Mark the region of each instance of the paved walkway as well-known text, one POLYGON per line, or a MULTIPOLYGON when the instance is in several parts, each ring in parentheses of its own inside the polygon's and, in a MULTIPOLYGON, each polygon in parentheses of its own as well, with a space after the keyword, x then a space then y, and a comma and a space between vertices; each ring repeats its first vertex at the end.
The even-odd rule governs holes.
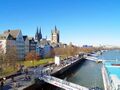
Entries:
MULTIPOLYGON (((19 89, 20 90, 19 88, 26 86, 26 85, 30 85, 30 82, 32 84, 32 79, 25 79, 25 74, 16 77, 14 77, 14 83, 12 79, 8 79, 4 82, 5 83, 3 87, 3 90, 14 90, 14 89, 17 89, 18 90, 19 89)), ((22 89, 21 90, 22 90, 22 89)))
POLYGON ((34 79, 38 77, 39 79, 39 75, 42 73, 46 73, 44 72, 49 73, 49 75, 60 70, 61 69, 67 66, 67 65, 71 65, 70 64, 75 62, 79 59, 73 58, 73 59, 69 59, 68 61, 68 59, 63 61, 63 64, 59 65, 61 66, 56 66, 55 64, 48 66, 45 67, 41 66, 40 66, 36 68, 29 68, 28 71, 29 71, 27 75, 27 76, 24 74, 17 76, 14 78, 15 82, 12 81, 12 79, 7 79, 5 82, 5 86, 4 84, 3 90, 14 90, 16 87, 17 90, 21 90, 27 87, 32 85, 34 83, 34 79), (31 78, 28 77, 29 75, 30 77, 31 78))

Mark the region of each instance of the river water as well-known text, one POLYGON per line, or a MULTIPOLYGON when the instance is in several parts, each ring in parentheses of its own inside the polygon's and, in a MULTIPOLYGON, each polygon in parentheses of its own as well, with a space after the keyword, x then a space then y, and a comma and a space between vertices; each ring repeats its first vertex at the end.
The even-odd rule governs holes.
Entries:
MULTIPOLYGON (((85 86, 89 88, 93 87, 97 87, 95 86, 102 88, 104 90, 103 88, 104 86, 103 87, 103 82, 102 78, 101 69, 102 63, 97 63, 90 61, 85 61, 76 71, 72 73, 67 76, 66 75, 66 80, 80 85, 85 86)), ((120 51, 118 50, 110 50, 112 51, 103 52, 103 54, 99 56, 98 57, 98 58, 106 60, 116 60, 116 59, 120 60, 120 51)))
MULTIPOLYGON (((90 88, 94 87, 98 87, 102 89, 103 90, 104 90, 103 82, 102 78, 101 69, 102 63, 97 63, 92 61, 86 60, 85 62, 77 66, 78 67, 74 69, 69 73, 64 74, 61 78, 66 80, 67 81, 77 84, 90 88)), ((106 60, 116 60, 116 59, 120 60, 120 51, 118 50, 110 50, 112 51, 103 52, 103 54, 99 56, 98 57, 98 58, 106 60)), ((55 87, 51 86, 53 87, 49 90, 64 90, 56 87, 55 87)))

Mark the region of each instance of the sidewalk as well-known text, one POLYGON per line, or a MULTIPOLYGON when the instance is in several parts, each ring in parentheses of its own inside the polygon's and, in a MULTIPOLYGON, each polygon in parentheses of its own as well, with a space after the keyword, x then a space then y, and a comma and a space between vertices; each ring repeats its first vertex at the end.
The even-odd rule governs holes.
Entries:
MULTIPOLYGON (((33 84, 33 79, 31 79, 32 77, 28 79, 25 78, 25 74, 24 74, 14 77, 14 81, 13 83, 12 78, 5 80, 3 88, 3 90, 24 90, 22 89, 33 84)), ((30 76, 30 74, 27 75, 30 76)))

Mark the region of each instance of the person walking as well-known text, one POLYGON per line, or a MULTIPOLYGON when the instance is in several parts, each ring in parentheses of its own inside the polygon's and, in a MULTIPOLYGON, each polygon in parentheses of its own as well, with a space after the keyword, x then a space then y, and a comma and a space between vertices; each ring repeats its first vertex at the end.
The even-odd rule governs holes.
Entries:
POLYGON ((14 82, 15 81, 13 75, 11 78, 12 82, 14 82))
POLYGON ((13 89, 16 90, 17 84, 17 82, 15 80, 13 83, 13 89))

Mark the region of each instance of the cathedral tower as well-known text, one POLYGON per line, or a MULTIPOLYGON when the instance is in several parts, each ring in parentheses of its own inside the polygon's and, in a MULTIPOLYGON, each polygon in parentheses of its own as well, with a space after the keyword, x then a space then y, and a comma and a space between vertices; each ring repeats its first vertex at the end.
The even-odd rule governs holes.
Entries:
POLYGON ((56 26, 55 25, 55 29, 51 31, 51 42, 53 43, 57 43, 55 44, 59 43, 60 39, 59 41, 60 37, 59 39, 60 33, 56 26))
POLYGON ((40 41, 42 38, 41 27, 39 30, 37 26, 37 30, 35 36, 35 40, 40 41))

